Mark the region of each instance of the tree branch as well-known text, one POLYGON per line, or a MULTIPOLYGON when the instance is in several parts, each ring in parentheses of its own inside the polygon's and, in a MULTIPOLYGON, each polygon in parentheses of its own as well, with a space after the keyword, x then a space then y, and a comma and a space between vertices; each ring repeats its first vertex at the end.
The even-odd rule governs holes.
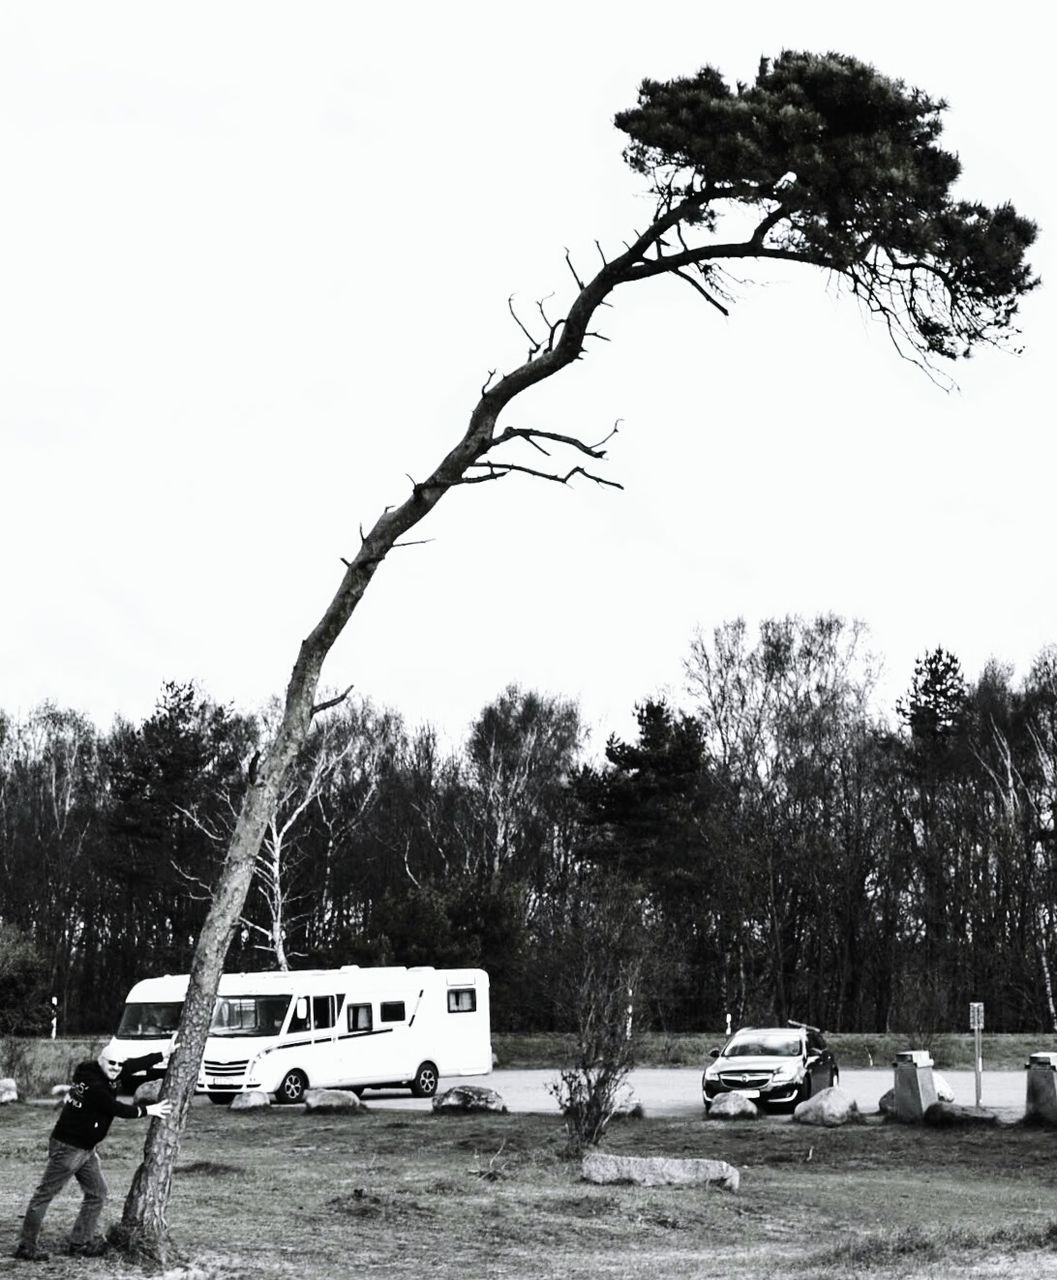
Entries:
POLYGON ((585 286, 583 281, 581 280, 572 263, 570 251, 566 246, 565 251, 565 260, 569 268, 577 285, 578 289, 582 291, 585 286))
POLYGON ((321 703, 313 705, 311 709, 311 718, 344 702, 354 687, 351 683, 342 693, 321 703))
POLYGON ((513 318, 528 340, 530 344, 528 359, 533 360, 540 350, 542 344, 538 342, 516 314, 513 305, 513 293, 508 298, 508 309, 513 318))
POLYGON ((730 313, 728 309, 722 305, 719 301, 710 294, 692 277, 679 269, 674 269, 673 274, 684 280, 689 284, 711 305, 721 312, 724 316, 729 317, 730 313))
POLYGON ((600 441, 592 445, 572 436, 528 428, 507 428, 493 440, 491 447, 495 447, 513 439, 526 439, 546 455, 551 456, 535 441, 542 439, 571 447, 593 458, 600 460, 605 458, 606 454, 600 450, 618 432, 619 418, 612 430, 600 441))
POLYGON ((601 477, 580 466, 573 467, 564 476, 545 472, 517 464, 485 462, 473 463, 472 467, 486 468, 486 474, 476 475, 465 475, 455 483, 464 484, 481 483, 502 478, 511 473, 523 474, 561 484, 567 484, 577 473, 602 486, 623 489, 623 485, 618 482, 601 477))

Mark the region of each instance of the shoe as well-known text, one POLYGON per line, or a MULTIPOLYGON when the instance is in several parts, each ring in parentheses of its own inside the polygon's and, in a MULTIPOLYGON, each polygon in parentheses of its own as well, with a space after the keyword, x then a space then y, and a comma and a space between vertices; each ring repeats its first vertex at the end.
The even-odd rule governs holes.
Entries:
POLYGON ((67 1253, 72 1256, 89 1257, 102 1257, 109 1251, 109 1244, 103 1237, 97 1236, 83 1243, 72 1243, 68 1246, 67 1253))
POLYGON ((49 1254, 37 1245, 21 1242, 16 1249, 13 1257, 20 1260, 45 1262, 49 1259, 49 1254))

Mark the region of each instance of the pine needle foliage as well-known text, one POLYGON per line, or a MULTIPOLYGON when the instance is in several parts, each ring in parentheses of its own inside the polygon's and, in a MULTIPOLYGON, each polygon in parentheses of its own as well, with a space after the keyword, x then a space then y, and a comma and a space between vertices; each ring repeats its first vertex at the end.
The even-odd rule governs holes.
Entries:
MULTIPOLYGON (((643 80, 637 106, 616 115, 615 124, 631 138, 623 155, 633 170, 649 178, 661 216, 681 208, 680 224, 714 232, 735 206, 764 214, 753 235, 758 256, 799 261, 831 270, 886 323, 902 354, 931 367, 932 359, 967 357, 980 344, 1005 344, 1016 333, 1013 324, 1020 300, 1039 283, 1024 259, 1037 228, 1006 202, 993 209, 952 194, 961 171, 959 158, 939 145, 946 104, 847 55, 785 51, 773 60, 763 58, 755 82, 730 88, 718 71, 708 65, 692 76, 663 82, 643 80)), ((688 242, 681 246, 713 287, 719 282, 718 267, 688 242)))

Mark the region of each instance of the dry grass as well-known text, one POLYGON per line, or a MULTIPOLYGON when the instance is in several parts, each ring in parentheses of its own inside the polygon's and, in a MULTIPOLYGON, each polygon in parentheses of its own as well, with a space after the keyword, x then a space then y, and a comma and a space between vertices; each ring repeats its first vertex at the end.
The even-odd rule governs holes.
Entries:
MULTIPOLYGON (((309 1116, 297 1107, 242 1113, 196 1104, 184 1140, 169 1214, 172 1231, 189 1262, 166 1273, 166 1280, 277 1280, 296 1277, 419 1277, 424 1270, 441 1280, 614 1277, 619 1280, 664 1272, 687 1277, 852 1277, 1057 1275, 1054 1138, 1050 1132, 1014 1127, 978 1132, 941 1132, 875 1123, 837 1130, 809 1130, 776 1117, 747 1127, 702 1121, 648 1120, 613 1128, 604 1146, 613 1151, 726 1158, 742 1170, 741 1192, 589 1186, 564 1156, 560 1120, 536 1115, 434 1117, 430 1113, 372 1111, 360 1116, 309 1116)), ((40 1171, 54 1112, 43 1106, 0 1107, 0 1254, 11 1254, 21 1213, 40 1171)), ((102 1152, 117 1211, 140 1155, 143 1125, 117 1121, 102 1152)), ((109 1259, 96 1262, 59 1258, 42 1271, 53 1277, 138 1275, 109 1259)), ((45 1225, 46 1243, 57 1248, 79 1201, 72 1190, 55 1203, 45 1225)))
POLYGON ((77 1064, 98 1054, 109 1037, 53 1040, 38 1038, 0 1037, 0 1077, 11 1077, 16 1080, 20 1096, 26 1098, 47 1096, 54 1085, 69 1082, 77 1064))

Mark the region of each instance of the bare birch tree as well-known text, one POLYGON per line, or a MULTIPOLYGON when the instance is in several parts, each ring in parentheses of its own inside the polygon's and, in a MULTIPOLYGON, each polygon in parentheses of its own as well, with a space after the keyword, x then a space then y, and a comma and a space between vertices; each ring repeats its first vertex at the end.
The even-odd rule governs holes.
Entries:
POLYGON ((378 761, 386 743, 373 734, 363 741, 359 723, 325 717, 315 731, 305 769, 289 772, 277 808, 270 816, 257 858, 252 888, 264 905, 264 925, 244 914, 239 921, 243 929, 262 940, 254 945, 272 954, 279 969, 290 969, 287 938, 293 927, 305 917, 295 910, 304 897, 291 893, 290 880, 298 859, 297 834, 309 809, 318 809, 329 832, 329 843, 333 846, 335 835, 324 795, 337 774, 353 763, 362 781, 353 806, 345 804, 341 823, 345 834, 362 821, 378 794, 378 761))

